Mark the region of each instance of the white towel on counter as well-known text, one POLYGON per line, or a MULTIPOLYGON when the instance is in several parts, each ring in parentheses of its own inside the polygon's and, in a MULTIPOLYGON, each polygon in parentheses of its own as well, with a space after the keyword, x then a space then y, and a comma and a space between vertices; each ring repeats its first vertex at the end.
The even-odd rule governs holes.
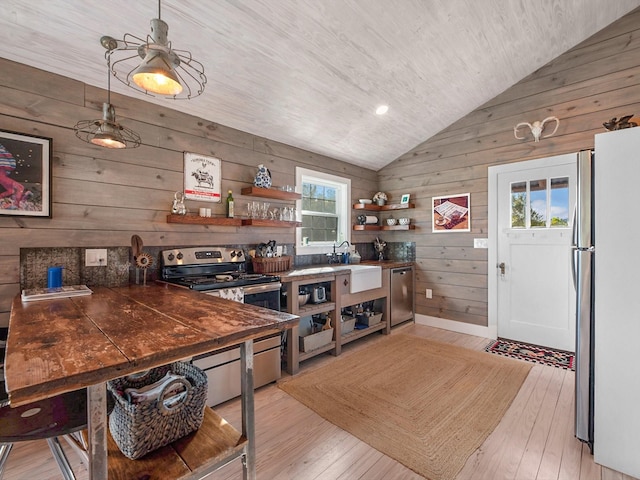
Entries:
MULTIPOLYGON (((167 372, 167 374, 161 379, 154 383, 137 389, 133 388, 126 388, 124 392, 128 401, 134 404, 156 401, 159 397, 166 385, 177 379, 181 379, 188 383, 188 380, 183 376, 167 372)), ((167 392, 166 398, 185 392, 186 388, 184 384, 178 383, 171 391, 167 392)))

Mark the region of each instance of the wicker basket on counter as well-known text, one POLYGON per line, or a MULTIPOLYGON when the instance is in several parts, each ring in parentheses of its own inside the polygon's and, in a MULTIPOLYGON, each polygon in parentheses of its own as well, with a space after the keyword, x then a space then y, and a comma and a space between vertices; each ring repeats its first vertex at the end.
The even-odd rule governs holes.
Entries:
POLYGON ((266 274, 286 271, 290 269, 292 256, 282 256, 280 257, 252 257, 253 272, 257 273, 266 274))

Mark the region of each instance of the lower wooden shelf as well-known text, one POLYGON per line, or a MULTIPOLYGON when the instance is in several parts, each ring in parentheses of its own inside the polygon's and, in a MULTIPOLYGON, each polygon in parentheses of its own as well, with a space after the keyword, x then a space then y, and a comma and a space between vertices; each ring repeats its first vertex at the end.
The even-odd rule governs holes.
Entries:
POLYGON ((300 351, 299 354, 299 361, 301 362, 308 359, 320 354, 334 349, 336 345, 336 341, 333 341, 321 347, 308 352, 304 352, 300 351))
POLYGON ((356 330, 341 336, 341 344, 343 345, 368 335, 377 331, 383 330, 386 326, 386 322, 382 322, 364 329, 356 330))
POLYGON ((196 431, 137 460, 130 460, 122 454, 109 433, 108 438, 108 479, 126 480, 142 478, 155 479, 162 479, 167 478, 183 480, 201 478, 216 470, 229 461, 239 457, 245 452, 248 441, 245 437, 210 408, 206 407, 204 419, 201 427, 196 431))

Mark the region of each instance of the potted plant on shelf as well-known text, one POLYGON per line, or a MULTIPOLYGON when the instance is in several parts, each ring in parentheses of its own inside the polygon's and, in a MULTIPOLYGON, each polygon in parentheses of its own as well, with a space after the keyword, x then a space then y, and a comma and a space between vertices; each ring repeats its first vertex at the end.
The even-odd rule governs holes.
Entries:
POLYGON ((379 206, 383 206, 388 199, 386 193, 379 191, 374 195, 372 200, 379 206))

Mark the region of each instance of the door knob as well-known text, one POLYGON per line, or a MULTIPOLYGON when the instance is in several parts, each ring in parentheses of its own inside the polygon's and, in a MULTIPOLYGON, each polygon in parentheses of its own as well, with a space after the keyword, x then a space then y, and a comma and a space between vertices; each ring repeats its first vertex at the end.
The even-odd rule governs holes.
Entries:
POLYGON ((498 267, 500 270, 501 275, 504 276, 505 274, 505 268, 506 266, 504 262, 500 262, 502 263, 498 264, 498 267))

